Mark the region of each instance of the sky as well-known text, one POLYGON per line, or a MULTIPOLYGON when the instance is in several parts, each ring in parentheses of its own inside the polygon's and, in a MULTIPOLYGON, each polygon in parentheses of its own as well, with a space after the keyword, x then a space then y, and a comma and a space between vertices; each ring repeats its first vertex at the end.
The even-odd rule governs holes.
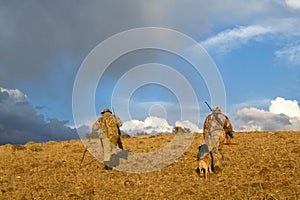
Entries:
POLYGON ((136 1, 132 0, 100 1, 38 1, 0 1, 0 144, 13 143, 24 143, 31 141, 68 140, 86 132, 105 107, 112 109, 124 121, 123 132, 155 131, 170 132, 174 126, 186 126, 195 131, 201 131, 205 117, 210 112, 204 103, 206 101, 213 107, 221 104, 222 110, 230 119, 235 130, 245 131, 252 130, 300 130, 300 28, 300 0, 253 0, 245 2, 240 0, 225 0, 221 2, 216 0, 198 1, 194 0, 136 1), (122 50, 138 44, 140 36, 151 45, 162 46, 175 50, 171 51, 161 48, 141 48, 115 56, 108 65, 102 65, 104 60, 122 50), (82 85, 76 85, 84 66, 91 62, 95 68, 90 68, 89 73, 84 74, 82 85), (203 60, 201 74, 187 58, 203 60), (153 32, 149 31, 139 35, 130 30, 146 30, 147 27, 155 27, 161 31, 153 32), (194 45, 177 38, 177 32, 193 40, 194 45), (120 33, 129 34, 130 40, 123 40, 116 43, 120 33), (107 47, 97 55, 99 45, 107 47), (183 52, 190 52, 185 57, 179 56, 183 52), (210 72, 216 75, 207 77, 210 72), (199 57, 199 45, 202 49, 199 57), (136 38, 133 45, 131 38, 136 38), (100 77, 100 69, 104 70, 100 77), (76 93, 78 86, 80 91, 76 93))

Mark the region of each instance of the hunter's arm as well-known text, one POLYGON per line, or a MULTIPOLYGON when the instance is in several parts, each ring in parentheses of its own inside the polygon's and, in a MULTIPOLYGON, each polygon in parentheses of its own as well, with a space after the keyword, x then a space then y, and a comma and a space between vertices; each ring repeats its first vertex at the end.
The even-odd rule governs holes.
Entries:
POLYGON ((225 124, 224 125, 226 132, 226 134, 230 136, 232 139, 233 137, 233 130, 232 126, 228 117, 226 116, 225 124))
POLYGON ((100 128, 100 124, 98 119, 93 125, 92 130, 93 132, 97 132, 100 128))

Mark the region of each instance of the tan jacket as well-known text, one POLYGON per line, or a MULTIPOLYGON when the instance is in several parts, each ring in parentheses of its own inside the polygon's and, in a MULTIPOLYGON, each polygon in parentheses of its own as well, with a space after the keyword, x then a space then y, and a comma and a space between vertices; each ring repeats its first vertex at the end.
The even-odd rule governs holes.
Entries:
POLYGON ((111 139, 115 139, 120 137, 120 132, 119 127, 122 126, 122 122, 119 117, 116 116, 109 112, 104 112, 101 117, 94 123, 93 127, 93 131, 97 131, 100 129, 101 129, 101 133, 111 140, 111 139))
POLYGON ((206 117, 204 124, 203 130, 203 134, 204 138, 210 133, 217 130, 224 130, 227 132, 232 132, 232 126, 228 117, 222 113, 220 112, 214 112, 212 113, 206 117), (218 119, 220 120, 217 120, 218 119), (219 123, 220 122, 222 123, 219 123))

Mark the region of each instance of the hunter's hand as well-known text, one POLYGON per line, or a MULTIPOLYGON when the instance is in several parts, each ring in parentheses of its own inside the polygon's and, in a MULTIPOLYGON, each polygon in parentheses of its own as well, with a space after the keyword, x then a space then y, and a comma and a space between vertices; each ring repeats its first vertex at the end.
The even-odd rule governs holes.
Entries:
POLYGON ((227 134, 230 138, 234 138, 233 132, 229 131, 228 130, 227 134))
POLYGON ((231 141, 230 139, 227 139, 225 143, 227 144, 225 145, 229 145, 231 141))

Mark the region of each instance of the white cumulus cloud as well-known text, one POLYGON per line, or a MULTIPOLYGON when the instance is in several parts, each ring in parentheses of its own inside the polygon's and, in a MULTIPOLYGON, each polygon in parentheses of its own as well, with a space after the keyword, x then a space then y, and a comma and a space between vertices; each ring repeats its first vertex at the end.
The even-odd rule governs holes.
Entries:
POLYGON ((251 107, 249 108, 243 108, 237 111, 234 120, 234 129, 244 131, 261 130, 300 130, 300 109, 297 100, 287 100, 281 97, 277 97, 275 100, 271 100, 270 105, 268 111, 251 107))
POLYGON ((167 120, 162 118, 151 116, 149 117, 148 117, 143 121, 136 120, 132 120, 124 122, 121 128, 120 127, 121 131, 122 131, 131 135, 133 135, 139 132, 145 132, 150 134, 159 133, 171 133, 173 128, 172 126, 168 124, 167 120))
POLYGON ((300 9, 300 1, 298 0, 285 0, 286 5, 290 8, 295 9, 300 9))
POLYGON ((284 114, 290 117, 296 117, 300 118, 300 109, 296 100, 285 100, 285 99, 281 97, 277 97, 276 99, 271 101, 271 104, 269 108, 269 111, 276 114, 284 114))
POLYGON ((142 121, 136 120, 131 120, 129 121, 125 121, 127 122, 123 123, 122 127, 120 129, 125 132, 129 134, 132 134, 143 131, 143 129, 145 125, 146 124, 142 121))
POLYGON ((17 89, 8 89, 0 87, 0 93, 7 94, 7 98, 11 101, 15 103, 23 103, 21 102, 25 103, 29 102, 29 100, 27 96, 19 90, 17 89))

